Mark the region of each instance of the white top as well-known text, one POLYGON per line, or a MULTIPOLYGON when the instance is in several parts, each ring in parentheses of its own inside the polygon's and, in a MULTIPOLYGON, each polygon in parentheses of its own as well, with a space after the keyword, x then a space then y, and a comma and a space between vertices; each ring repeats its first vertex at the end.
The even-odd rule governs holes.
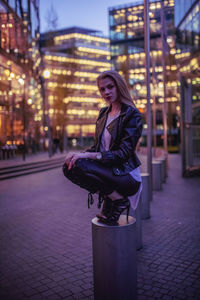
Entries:
POLYGON ((111 140, 111 136, 108 130, 107 131, 107 126, 115 119, 119 116, 120 112, 120 111, 114 116, 110 116, 110 114, 108 114, 108 116, 104 131, 103 131, 100 147, 100 151, 108 151, 109 149, 110 142, 111 140))
MULTIPOLYGON (((137 207, 142 189, 142 181, 139 167, 136 168, 129 173, 133 178, 139 182, 141 182, 138 192, 134 195, 133 196, 129 196, 128 198, 133 209, 135 210, 137 207)), ((100 151, 108 151, 111 139, 111 136, 108 130, 107 131, 107 126, 115 119, 119 116, 120 112, 118 112, 118 114, 113 117, 108 114, 108 116, 104 131, 103 132, 100 147, 100 151)))

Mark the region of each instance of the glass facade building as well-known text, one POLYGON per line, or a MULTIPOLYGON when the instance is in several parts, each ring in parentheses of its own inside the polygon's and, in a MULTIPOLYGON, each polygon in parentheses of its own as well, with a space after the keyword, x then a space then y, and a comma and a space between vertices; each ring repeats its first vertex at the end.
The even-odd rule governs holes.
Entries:
MULTIPOLYGON (((122 6, 109 8, 109 20, 111 51, 111 61, 115 69, 121 73, 125 78, 129 85, 132 96, 135 101, 136 105, 145 115, 147 102, 146 95, 146 89, 145 76, 146 72, 145 63, 144 38, 144 2, 140 1, 133 4, 122 6)), ((150 1, 149 7, 150 27, 150 54, 151 64, 150 68, 151 78, 151 101, 153 110, 154 122, 154 128, 161 137, 163 132, 162 117, 163 112, 164 92, 163 85, 162 46, 161 29, 162 31, 161 20, 161 1, 150 1)), ((173 134, 177 134, 178 130, 177 126, 180 108, 179 103, 179 99, 177 73, 176 55, 182 55, 181 50, 176 48, 176 38, 174 22, 174 0, 166 0, 164 3, 164 14, 165 24, 164 33, 166 37, 165 45, 167 54, 165 58, 166 70, 166 98, 168 105, 168 123, 169 131, 172 133, 170 142, 173 146, 173 134)), ((183 55, 189 55, 188 53, 183 55)))
POLYGON ((74 27, 58 31, 41 34, 41 47, 43 55, 44 71, 49 72, 49 77, 45 79, 45 91, 47 104, 47 108, 50 118, 50 124, 53 136, 62 136, 66 132, 69 140, 74 140, 82 139, 86 140, 94 135, 95 123, 99 110, 102 105, 102 101, 100 97, 96 83, 96 78, 101 72, 110 68, 110 62, 109 39, 102 36, 100 32, 82 28, 74 27))
POLYGON ((39 5, 38 0, 14 1, 8 1, 0 0, 0 145, 11 144, 15 144, 20 145, 24 144, 24 140, 34 135, 36 131, 37 124, 35 122, 33 117, 38 105, 40 105, 41 101, 40 91, 38 87, 38 77, 40 58, 38 49, 39 29, 39 5))
POLYGON ((200 48, 200 1, 192 0, 188 1, 182 0, 183 1, 177 0, 175 2, 175 25, 177 29, 177 41, 176 41, 180 48, 184 49, 185 48, 191 49, 192 51, 200 48))
POLYGON ((182 58, 178 66, 180 82, 181 84, 180 88, 181 98, 181 130, 182 144, 181 142, 182 150, 182 172, 185 177, 195 172, 200 172, 200 70, 200 0, 190 1, 183 1, 175 0, 175 14, 177 38, 177 46, 185 51, 189 51, 190 55, 182 58))
POLYGON ((180 23, 185 17, 185 16, 188 12, 192 6, 196 1, 197 0, 175 0, 175 26, 177 27, 180 23))

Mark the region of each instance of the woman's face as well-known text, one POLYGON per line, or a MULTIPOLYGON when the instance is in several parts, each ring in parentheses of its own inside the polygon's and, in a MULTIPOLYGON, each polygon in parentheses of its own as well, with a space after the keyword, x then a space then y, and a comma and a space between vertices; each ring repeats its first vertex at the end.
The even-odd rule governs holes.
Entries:
POLYGON ((117 92, 117 88, 115 83, 114 80, 109 77, 105 77, 107 78, 101 79, 99 80, 98 84, 100 93, 103 99, 109 104, 111 104, 117 101, 118 96, 117 92))

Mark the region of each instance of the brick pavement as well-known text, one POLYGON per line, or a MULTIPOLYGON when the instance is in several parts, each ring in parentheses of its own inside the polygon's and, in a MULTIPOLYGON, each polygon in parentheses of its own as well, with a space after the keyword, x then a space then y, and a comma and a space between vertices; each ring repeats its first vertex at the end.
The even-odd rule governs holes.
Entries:
MULTIPOLYGON (((93 292, 91 234, 91 220, 97 211, 96 204, 88 211, 87 206, 87 192, 66 181, 60 169, 48 171, 0 182, 0 300, 10 299, 14 300, 33 299, 93 299, 93 292)), ((163 185, 163 191, 155 192, 151 206, 151 219, 143 221, 143 249, 138 252, 138 300, 169 299, 191 299, 196 300, 200 299, 200 204, 199 200, 200 190, 199 178, 182 179, 180 175, 180 155, 170 155, 170 168, 167 183, 163 185)))
POLYGON ((171 155, 169 161, 169 176, 167 179, 167 183, 163 185, 163 190, 159 192, 154 192, 153 199, 151 206, 151 219, 143 221, 143 237, 144 245, 143 250, 138 252, 138 300, 147 299, 190 299, 196 300, 200 299, 200 195, 200 177, 183 179, 180 175, 181 160, 179 155, 171 155))
POLYGON ((0 168, 14 166, 26 163, 36 162, 51 159, 49 160, 62 157, 66 155, 66 152, 60 153, 62 152, 58 152, 51 156, 51 158, 49 158, 48 152, 39 152, 35 154, 27 154, 24 162, 22 155, 17 155, 8 159, 3 160, 2 158, 0 161, 0 168))

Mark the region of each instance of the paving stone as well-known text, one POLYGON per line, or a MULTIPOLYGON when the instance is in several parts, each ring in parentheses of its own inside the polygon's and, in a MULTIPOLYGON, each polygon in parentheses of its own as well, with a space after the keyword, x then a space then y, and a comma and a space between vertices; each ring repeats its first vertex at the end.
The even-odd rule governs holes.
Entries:
POLYGON ((33 296, 32 296, 28 299, 33 300, 44 300, 44 296, 42 294, 38 294, 33 296))
MULTIPOLYGON (((93 299, 93 279, 91 225, 91 219, 96 215, 97 209, 96 204, 92 206, 90 210, 87 209, 87 192, 67 181, 59 169, 16 178, 1 182, 0 221, 0 287, 0 299, 4 300, 41 299, 53 300, 60 299, 93 299)), ((180 155, 169 155, 169 175, 161 191, 154 192, 151 204, 151 218, 142 222, 143 248, 137 252, 138 264, 138 300, 187 299, 200 300, 200 289, 199 285, 200 271, 200 249, 199 244, 200 228, 199 224, 200 208, 199 196, 200 192, 199 178, 191 178, 185 179, 181 177, 180 155)))
POLYGON ((164 295, 162 298, 162 300, 169 300, 173 299, 173 297, 168 295, 164 295))

